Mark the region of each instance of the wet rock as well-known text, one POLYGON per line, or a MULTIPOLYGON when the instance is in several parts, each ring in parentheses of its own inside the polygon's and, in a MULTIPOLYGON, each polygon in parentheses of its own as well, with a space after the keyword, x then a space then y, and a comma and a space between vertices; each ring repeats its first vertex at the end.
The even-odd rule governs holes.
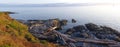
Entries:
POLYGON ((72 23, 76 23, 76 20, 74 19, 72 19, 72 23))

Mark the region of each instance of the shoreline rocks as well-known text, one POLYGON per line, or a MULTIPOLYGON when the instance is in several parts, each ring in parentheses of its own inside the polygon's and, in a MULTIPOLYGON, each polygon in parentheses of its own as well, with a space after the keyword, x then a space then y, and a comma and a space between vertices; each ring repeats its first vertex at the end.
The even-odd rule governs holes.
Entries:
MULTIPOLYGON (((73 38, 84 38, 84 39, 89 39, 85 41, 87 41, 92 39, 92 40, 107 40, 107 41, 110 41, 110 40, 115 42, 120 43, 120 33, 117 31, 109 27, 106 27, 106 26, 100 26, 100 25, 97 25, 92 23, 85 24, 85 26, 84 25, 79 25, 69 29, 64 33, 67 34, 73 37, 73 38), (118 35, 119 34, 119 35, 118 35)), ((96 46, 103 46, 103 47, 112 47, 112 46, 108 46, 112 44, 108 44, 104 46, 104 45, 102 45, 100 44, 100 45, 92 46, 92 47, 96 47, 96 46)), ((115 44, 115 46, 117 46, 120 47, 120 45, 119 44, 115 44)), ((94 43, 90 43, 90 44, 95 45, 94 43)), ((92 45, 88 45, 88 47, 92 45)), ((84 41, 83 43, 85 43, 84 41)), ((86 43, 89 44, 89 43, 86 43)), ((100 43, 98 42, 98 43, 100 43)), ((115 47, 113 46, 113 47, 115 47)), ((101 41, 102 42, 102 41, 101 41)), ((104 41, 103 41, 104 42, 104 41)), ((81 45, 82 46, 82 45, 81 45)), ((84 47, 84 46, 83 46, 84 47)))
POLYGON ((52 34, 52 33, 46 36, 45 34, 44 36, 44 32, 48 29, 52 27, 58 27, 54 30, 62 30, 62 26, 65 26, 67 24, 67 20, 53 19, 50 19, 46 20, 27 20, 26 22, 22 20, 18 20, 25 24, 29 27, 29 32, 31 33, 36 37, 40 39, 47 40, 52 42, 56 41, 56 38, 54 34, 52 34))
MULTIPOLYGON (((63 40, 65 39, 59 40, 59 35, 55 36, 57 35, 53 32, 51 32, 46 35, 43 34, 50 28, 53 27, 57 27, 55 30, 59 32, 57 33, 67 35, 71 37, 66 37, 72 39, 77 38, 81 38, 77 40, 79 41, 77 42, 69 42, 75 45, 77 46, 75 47, 85 47, 85 44, 88 44, 88 47, 90 46, 95 47, 99 46, 100 47, 107 47, 111 46, 112 47, 111 44, 112 41, 112 44, 115 43, 113 44, 119 47, 120 39, 120 32, 118 32, 118 31, 106 26, 96 25, 98 24, 89 23, 82 25, 75 26, 72 28, 66 29, 65 33, 62 33, 58 31, 61 30, 62 30, 62 26, 68 25, 67 24, 67 20, 52 19, 48 19, 50 20, 29 20, 24 23, 25 24, 27 24, 29 28, 29 32, 31 33, 36 37, 40 39, 46 40, 52 42, 57 42, 55 43, 63 41, 62 43, 64 42, 63 40), (103 44, 98 44, 101 43, 103 44)), ((59 44, 61 44, 60 42, 59 44)))

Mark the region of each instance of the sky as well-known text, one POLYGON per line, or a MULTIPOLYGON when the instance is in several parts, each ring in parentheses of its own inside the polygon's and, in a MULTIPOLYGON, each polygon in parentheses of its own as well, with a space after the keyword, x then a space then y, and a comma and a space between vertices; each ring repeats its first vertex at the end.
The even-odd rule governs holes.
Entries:
POLYGON ((120 3, 120 0, 0 0, 0 5, 1 3, 8 4, 37 4, 50 3, 120 3))

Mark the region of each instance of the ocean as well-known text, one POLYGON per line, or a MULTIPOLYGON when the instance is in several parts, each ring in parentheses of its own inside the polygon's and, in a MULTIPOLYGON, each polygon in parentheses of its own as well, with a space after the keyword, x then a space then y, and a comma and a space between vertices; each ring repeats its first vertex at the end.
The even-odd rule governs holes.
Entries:
POLYGON ((74 6, 64 7, 0 7, 0 11, 7 11, 16 12, 16 14, 10 14, 11 17, 15 19, 30 20, 41 20, 52 19, 56 18, 63 19, 67 19, 69 21, 67 26, 64 27, 70 28, 74 27, 72 26, 82 25, 86 23, 94 23, 100 25, 102 25, 114 28, 115 29, 120 31, 120 6, 116 6, 110 5, 106 6, 108 5, 96 5, 94 6, 76 6, 72 7, 74 6), (76 23, 71 23, 71 19, 74 19, 78 22, 76 23))

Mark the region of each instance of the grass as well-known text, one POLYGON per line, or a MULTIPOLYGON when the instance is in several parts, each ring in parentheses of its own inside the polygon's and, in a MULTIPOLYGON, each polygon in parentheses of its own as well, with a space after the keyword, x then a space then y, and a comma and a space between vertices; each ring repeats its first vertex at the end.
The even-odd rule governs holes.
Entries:
POLYGON ((58 45, 51 43, 50 43, 44 40, 39 40, 32 35, 32 34, 28 32, 28 27, 27 26, 22 24, 15 20, 9 17, 9 14, 8 14, 4 12, 0 12, 0 47, 55 47, 58 45))
POLYGON ((28 32, 27 26, 24 25, 13 19, 8 16, 8 14, 1 12, 0 13, 0 18, 1 16, 0 21, 0 47, 30 47, 36 45, 40 46, 39 40, 33 36, 28 32))
POLYGON ((0 47, 14 47, 8 44, 4 44, 6 45, 1 45, 0 47))

